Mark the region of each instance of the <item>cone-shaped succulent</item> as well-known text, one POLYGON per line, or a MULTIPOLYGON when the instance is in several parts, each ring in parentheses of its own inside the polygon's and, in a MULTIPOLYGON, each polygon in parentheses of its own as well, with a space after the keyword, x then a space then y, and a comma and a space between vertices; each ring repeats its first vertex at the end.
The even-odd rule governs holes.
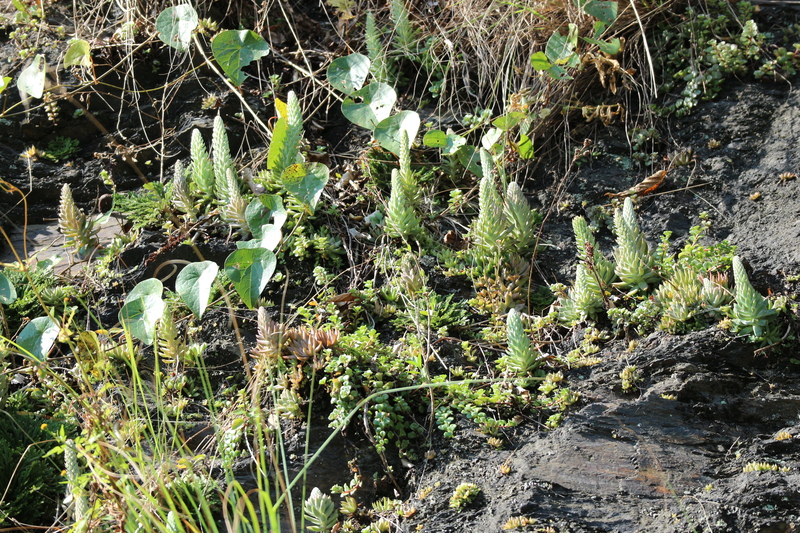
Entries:
POLYGON ((733 267, 735 286, 735 299, 732 311, 732 321, 736 332, 743 335, 747 335, 750 339, 756 341, 765 339, 772 321, 777 314, 777 310, 772 307, 769 301, 754 289, 749 280, 744 267, 739 257, 735 256, 733 260, 733 267))
POLYGON ((659 277, 653 268, 654 261, 643 233, 638 223, 631 199, 626 198, 622 209, 617 209, 614 219, 614 227, 617 240, 617 245, 614 251, 616 262, 615 272, 621 280, 614 285, 622 289, 629 290, 633 294, 640 291, 646 291, 649 284, 658 282, 659 277))
POLYGON ((588 268, 594 268, 594 272, 605 289, 616 280, 615 265, 613 261, 606 259, 599 249, 592 233, 585 218, 578 216, 573 219, 573 228, 576 240, 577 252, 578 257, 584 261, 588 268), (591 250, 591 256, 588 254, 591 250))
POLYGON ((519 376, 524 376, 538 367, 538 360, 539 352, 533 348, 530 340, 524 330, 521 317, 518 311, 512 308, 508 313, 507 322, 507 336, 508 340, 507 365, 509 369, 519 376))

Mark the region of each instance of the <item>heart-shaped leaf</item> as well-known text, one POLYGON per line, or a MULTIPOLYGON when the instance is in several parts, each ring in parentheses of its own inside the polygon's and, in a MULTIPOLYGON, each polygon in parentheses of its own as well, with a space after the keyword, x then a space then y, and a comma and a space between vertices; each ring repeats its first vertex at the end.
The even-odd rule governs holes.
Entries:
POLYGON ((91 67, 92 63, 90 46, 88 42, 81 39, 72 40, 65 54, 63 63, 65 68, 71 66, 91 67))
POLYGON ((153 343, 155 336, 156 324, 163 315, 165 307, 165 303, 162 298, 163 286, 160 280, 153 278, 140 282, 128 295, 122 308, 119 313, 119 320, 131 335, 148 345, 153 343))
POLYGON ((5 76, 4 77, 0 77, 0 94, 8 87, 12 79, 11 77, 5 76))
POLYGON ((268 211, 269 215, 268 216, 273 218, 273 224, 280 228, 285 222, 287 218, 287 213, 284 207, 281 196, 277 195, 272 195, 264 194, 259 196, 260 201, 268 211))
POLYGON ((384 83, 374 82, 351 94, 351 98, 345 98, 341 108, 343 115, 349 120, 359 126, 372 130, 383 120, 389 117, 396 100, 396 92, 392 87, 384 83), (352 98, 360 98, 362 102, 356 102, 352 98))
POLYGON ((60 327, 53 319, 48 316, 43 316, 30 321, 20 333, 16 340, 18 346, 33 357, 38 362, 43 362, 50 351, 59 335, 60 327))
POLYGON ((20 74, 17 84, 20 91, 34 98, 41 98, 43 94, 45 83, 47 66, 44 57, 41 55, 37 54, 32 61, 20 74))
POLYGON ((12 304, 17 298, 17 294, 15 289, 13 285, 7 277, 0 271, 0 304, 7 305, 12 304))
POLYGON ((329 179, 329 171, 328 167, 321 163, 315 162, 309 163, 295 164, 288 167, 281 176, 283 186, 301 202, 305 205, 308 210, 313 213, 323 190, 329 179))
POLYGON ((383 148, 390 151, 396 155, 399 155, 401 143, 401 132, 406 131, 408 142, 412 144, 418 132, 420 124, 420 118, 417 112, 405 110, 398 113, 381 121, 376 127, 373 133, 375 138, 383 148))
POLYGON ((436 148, 441 148, 444 155, 452 155, 456 153, 458 149, 466 144, 466 139, 463 137, 454 133, 446 133, 440 130, 431 130, 424 135, 423 140, 423 144, 426 146, 436 148))
POLYGON ((252 230, 255 238, 247 241, 238 241, 236 244, 238 249, 251 248, 263 248, 274 251, 282 239, 282 233, 280 228, 273 224, 263 224, 260 228, 252 230))
POLYGON ((268 54, 270 50, 266 41, 258 34, 250 30, 225 30, 216 35, 212 42, 212 50, 216 60, 235 85, 239 86, 245 81, 246 76, 241 70, 252 62, 268 54))
POLYGON ((338 58, 331 63, 327 70, 327 78, 329 82, 336 89, 346 94, 350 95, 361 88, 369 73, 370 66, 370 62, 369 58, 361 54, 355 53, 344 57, 338 58))
POLYGON ((576 24, 570 23, 568 27, 568 31, 565 36, 558 31, 553 33, 547 43, 545 50, 545 55, 554 65, 569 68, 577 68, 580 64, 580 60, 575 51, 577 44, 578 30, 576 24))
POLYGON ((225 262, 225 272, 231 281, 242 300, 248 308, 253 309, 261 293, 271 278, 277 263, 275 255, 270 251, 264 248, 252 248, 250 249, 239 249, 230 254, 225 262))
POLYGON ((156 29, 158 33, 158 38, 166 44, 176 49, 180 52, 186 52, 190 44, 193 32, 197 27, 199 22, 197 13, 191 5, 186 4, 165 8, 156 19, 156 29))
POLYGON ((219 269, 218 265, 211 261, 203 261, 191 263, 183 268, 177 277, 175 287, 177 292, 197 318, 201 318, 207 307, 213 284, 219 269))

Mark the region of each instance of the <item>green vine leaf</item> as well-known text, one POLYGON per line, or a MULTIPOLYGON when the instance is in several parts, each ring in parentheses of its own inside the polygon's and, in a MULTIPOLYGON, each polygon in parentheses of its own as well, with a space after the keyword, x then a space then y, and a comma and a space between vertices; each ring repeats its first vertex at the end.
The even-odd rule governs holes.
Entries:
POLYGON ((372 130, 382 121, 390 116, 393 107, 396 101, 396 92, 392 87, 384 83, 374 82, 351 94, 351 98, 346 98, 342 104, 341 109, 344 116, 353 123, 364 128, 372 130), (356 102, 352 98, 361 98, 362 102, 356 102))
POLYGON ((273 275, 277 262, 274 253, 264 248, 237 249, 226 258, 224 270, 242 300, 249 309, 253 309, 261 293, 273 275))
POLYGON ((211 261, 203 261, 201 262, 195 262, 185 266, 177 276, 175 285, 176 291, 194 314, 200 319, 203 315, 208 303, 213 283, 216 278, 219 268, 217 264, 211 261))
POLYGON ((215 59, 236 86, 240 86, 245 80, 247 76, 241 71, 244 67, 268 54, 270 50, 268 43, 259 35, 251 30, 225 30, 216 35, 212 42, 212 49, 215 59))
POLYGON ((17 84, 20 91, 30 96, 38 99, 42 97, 44 90, 47 66, 45 59, 42 55, 37 54, 32 61, 20 74, 17 84))
POLYGON ((155 337, 157 321, 164 315, 165 303, 162 298, 163 284, 156 277, 139 282, 128 295, 122 308, 119 312, 119 320, 132 336, 151 346, 155 337))
POLYGON ((412 144, 418 132, 421 120, 417 112, 405 110, 398 113, 383 120, 375 127, 374 134, 375 138, 383 148, 390 151, 396 155, 400 153, 402 131, 405 131, 408 139, 412 144))
POLYGON ((43 316, 30 321, 20 333, 16 340, 18 346, 33 357, 38 362, 43 362, 50 351, 59 335, 60 327, 53 319, 48 316, 43 316))
POLYGON ((71 66, 91 67, 92 63, 90 46, 88 42, 82 39, 74 39, 71 42, 65 54, 63 62, 65 68, 71 66))
POLYGON ((281 178, 284 187, 300 201, 312 213, 313 213, 323 190, 329 179, 329 171, 328 167, 321 163, 314 162, 310 163, 295 164, 290 166, 282 173, 281 178))
POLYGON ((344 57, 338 58, 331 62, 327 70, 327 78, 330 84, 336 89, 348 95, 351 95, 362 87, 369 73, 370 67, 370 62, 369 58, 361 54, 355 53, 344 57))
POLYGON ((191 42, 193 32, 197 27, 199 23, 197 12, 191 5, 185 4, 164 9, 156 19, 156 29, 160 40, 169 46, 174 48, 180 52, 186 52, 191 42))
POLYGON ((0 304, 9 305, 13 303, 17 298, 17 294, 15 289, 13 285, 7 277, 0 271, 0 304))

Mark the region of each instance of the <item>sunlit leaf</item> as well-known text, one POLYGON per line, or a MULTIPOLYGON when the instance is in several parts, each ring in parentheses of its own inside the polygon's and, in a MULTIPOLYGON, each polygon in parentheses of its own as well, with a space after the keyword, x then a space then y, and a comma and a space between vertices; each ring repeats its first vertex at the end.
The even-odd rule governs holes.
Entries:
POLYGON ((43 94, 45 84, 47 67, 44 56, 37 54, 32 61, 20 74, 17 84, 20 91, 34 98, 41 98, 43 94))
POLYGON ((244 67, 268 54, 270 50, 266 41, 258 34, 251 30, 225 30, 216 35, 212 41, 212 50, 216 60, 235 85, 239 86, 245 81, 246 75, 241 71, 244 67))
POLYGON ((301 202, 305 205, 308 210, 313 213, 323 190, 329 179, 329 171, 328 167, 321 163, 314 162, 310 163, 295 164, 288 167, 281 176, 282 185, 301 202))
POLYGON ((520 140, 517 146, 519 154, 521 159, 532 159, 534 156, 534 148, 532 140, 526 135, 520 135, 520 140))
POLYGON ((0 77, 0 94, 8 87, 12 79, 11 77, 0 77))
POLYGON ((523 112, 516 111, 514 112, 510 112, 497 118, 492 122, 494 126, 504 131, 508 131, 519 124, 528 117, 528 114, 523 112))
POLYGON ((563 34, 558 30, 552 34, 546 45, 545 54, 549 61, 556 66, 560 66, 568 68, 577 68, 580 64, 580 60, 575 51, 577 44, 578 31, 576 24, 570 23, 568 27, 568 31, 566 35, 563 34))
POLYGON ((389 117, 396 100, 396 92, 392 87, 384 83, 374 82, 351 94, 351 97, 345 98, 341 108, 343 115, 349 120, 359 126, 372 130, 383 120, 389 117), (354 98, 361 98, 360 102, 355 101, 354 98))
POLYGON ((162 298, 163 286, 160 280, 153 278, 140 282, 128 295, 122 308, 119 313, 119 320, 132 336, 149 345, 153 344, 157 321, 164 315, 165 303, 162 298))
POLYGON ((466 139, 459 135, 452 133, 446 133, 440 130, 431 130, 426 133, 423 138, 423 143, 425 146, 442 149, 442 153, 445 155, 452 155, 456 153, 458 149, 466 144, 466 139))
POLYGON ((71 41, 71 42, 65 53, 64 60, 64 67, 74 66, 89 67, 92 65, 90 44, 86 41, 81 39, 76 39, 71 41))
POLYGON ((270 251, 263 248, 253 248, 251 249, 239 249, 230 254, 225 262, 225 272, 233 284, 237 292, 247 307, 253 309, 261 293, 271 278, 276 267, 276 256, 270 251))
POLYGON ((194 315, 201 318, 207 307, 213 284, 218 272, 219 268, 217 264, 211 261, 203 261, 201 262, 194 262, 185 266, 177 276, 175 286, 176 292, 187 305, 194 315))
POLYGON ((361 54, 355 53, 344 57, 338 58, 331 62, 327 70, 327 78, 330 84, 336 89, 346 94, 350 95, 361 88, 369 73, 370 66, 370 62, 369 58, 361 54))
POLYGON ((47 316, 43 316, 31 320, 20 333, 16 340, 17 345, 26 352, 30 354, 36 361, 43 362, 52 348, 59 334, 60 328, 58 324, 51 318, 47 316))
POLYGON ((165 8, 156 19, 156 29, 158 33, 158 38, 163 42, 181 52, 186 52, 191 42, 193 32, 197 27, 199 22, 197 13, 191 5, 186 4, 165 8))
POLYGON ((420 124, 420 117, 416 112, 407 110, 400 112, 381 121, 375 128, 373 133, 374 137, 384 149, 388 150, 397 155, 399 155, 401 143, 401 132, 406 131, 408 141, 412 143, 418 132, 420 124))

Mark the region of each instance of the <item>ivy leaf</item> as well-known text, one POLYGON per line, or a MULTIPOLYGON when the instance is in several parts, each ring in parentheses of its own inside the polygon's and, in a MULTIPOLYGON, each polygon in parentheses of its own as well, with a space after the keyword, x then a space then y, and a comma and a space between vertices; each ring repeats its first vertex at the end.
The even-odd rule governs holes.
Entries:
POLYGON ((353 93, 342 102, 341 111, 346 118, 355 124, 364 128, 372 130, 383 120, 389 117, 397 98, 395 90, 390 86, 384 83, 374 82, 353 93), (362 102, 356 102, 352 98, 361 98, 362 102))
POLYGON ((381 121, 375 128, 373 133, 375 138, 383 148, 390 151, 396 155, 399 155, 401 143, 401 132, 406 131, 408 142, 412 144, 418 132, 421 120, 417 112, 405 110, 400 112, 381 121))
POLYGON ((426 133, 423 138, 423 143, 425 146, 442 149, 442 153, 449 156, 455 154, 458 150, 460 148, 466 144, 466 139, 463 137, 454 133, 446 133, 440 130, 431 130, 426 133))
POLYGON ((91 67, 92 63, 90 46, 87 41, 80 39, 74 39, 71 42, 65 54, 63 62, 65 67, 74 66, 91 67))
POLYGON ((162 300, 163 284, 156 277, 139 282, 128 295, 122 308, 119 312, 119 320, 132 336, 151 346, 155 337, 156 324, 163 315, 166 303, 162 300))
POLYGON ((240 86, 245 80, 247 76, 241 71, 244 67, 268 54, 270 50, 266 41, 258 34, 251 30, 225 30, 216 35, 212 41, 212 49, 215 59, 236 86, 240 86))
POLYGON ((201 318, 207 307, 213 283, 216 278, 219 268, 217 264, 211 261, 204 261, 191 263, 183 268, 177 277, 175 287, 177 292, 197 318, 201 318))
POLYGON ((15 289, 13 285, 7 277, 0 271, 0 304, 9 305, 13 303, 17 298, 17 294, 15 289))
POLYGON ((43 316, 30 321, 20 333, 16 341, 18 346, 33 357, 38 362, 43 362, 50 351, 59 335, 60 327, 53 319, 48 316, 43 316))
POLYGON ((249 309, 253 309, 261 293, 273 275, 277 263, 275 255, 270 251, 264 248, 253 248, 249 249, 239 249, 230 254, 226 260, 224 270, 242 300, 249 309))
POLYGON ((47 64, 42 55, 37 54, 32 61, 20 74, 17 84, 20 91, 34 98, 41 98, 43 94, 45 84, 47 64))
POLYGON ((329 171, 328 167, 321 163, 315 162, 309 163, 295 164, 288 167, 281 176, 283 186, 301 202, 305 205, 308 210, 313 213, 323 190, 329 179, 329 171))
POLYGON ((355 53, 344 57, 338 58, 331 62, 327 70, 327 78, 329 82, 336 89, 348 95, 351 95, 362 87, 369 73, 370 66, 370 62, 369 58, 361 54, 355 53))
POLYGON ((564 35, 557 31, 551 36, 547 43, 545 50, 546 57, 556 66, 561 66, 567 68, 576 68, 580 65, 580 61, 575 51, 577 44, 578 30, 576 24, 570 23, 568 27, 568 33, 564 35))
POLYGON ((192 34, 197 27, 199 23, 197 12, 191 5, 185 4, 164 9, 156 19, 156 29, 160 40, 169 46, 174 48, 180 52, 186 52, 191 42, 192 34))

